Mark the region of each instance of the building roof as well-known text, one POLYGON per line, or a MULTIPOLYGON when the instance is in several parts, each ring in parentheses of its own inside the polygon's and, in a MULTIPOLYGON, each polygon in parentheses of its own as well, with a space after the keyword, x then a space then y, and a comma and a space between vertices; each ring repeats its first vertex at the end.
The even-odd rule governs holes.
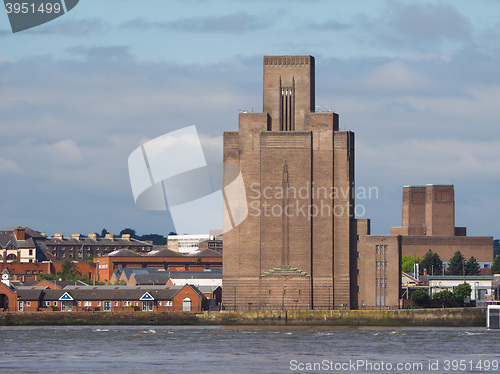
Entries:
POLYGON ((164 247, 165 248, 160 248, 153 250, 146 254, 146 256, 151 257, 183 257, 183 255, 177 252, 168 249, 164 247))
POLYGON ((222 279, 222 269, 210 269, 210 271, 171 271, 159 272, 162 273, 168 273, 169 278, 178 279, 222 279))
POLYGON ((208 249, 204 249, 204 250, 192 252, 186 255, 186 256, 191 257, 218 257, 222 258, 224 256, 218 252, 208 249))
POLYGON ((158 273, 142 274, 133 274, 132 276, 135 282, 135 284, 140 285, 146 285, 153 284, 151 285, 159 284, 163 284, 163 285, 167 284, 167 283, 170 278, 168 274, 165 274, 168 272, 156 272, 158 273))
POLYGON ((40 299, 42 294, 45 290, 46 289, 34 287, 32 288, 18 288, 16 289, 18 297, 17 296, 18 301, 29 301, 38 300, 40 299))
MULTIPOLYGON (((146 287, 124 286, 106 286, 84 287, 78 287, 72 286, 62 290, 53 290, 49 289, 43 290, 43 299, 49 301, 57 301, 66 292, 75 300, 86 301, 99 300, 139 300, 147 291, 154 299, 165 300, 172 300, 175 295, 184 287, 182 286, 163 286, 159 287, 151 286, 146 287)), ((196 291, 195 287, 192 288, 196 291)))
POLYGON ((137 253, 127 249, 122 248, 124 249, 119 249, 112 252, 107 255, 107 256, 112 257, 142 257, 141 255, 137 253))

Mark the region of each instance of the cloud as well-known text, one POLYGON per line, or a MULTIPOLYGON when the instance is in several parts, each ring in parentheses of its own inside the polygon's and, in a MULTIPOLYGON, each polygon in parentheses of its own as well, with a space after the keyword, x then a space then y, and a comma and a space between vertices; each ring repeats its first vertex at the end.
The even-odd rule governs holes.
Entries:
POLYGON ((63 18, 65 19, 58 19, 25 31, 22 33, 27 34, 58 34, 62 36, 79 37, 86 37, 92 34, 102 34, 108 29, 108 25, 102 20, 97 18, 83 19, 75 19, 73 18, 69 19, 63 18))
POLYGON ((403 61, 390 61, 390 62, 377 66, 368 73, 352 83, 360 89, 366 92, 371 92, 397 94, 413 94, 419 92, 429 92, 432 88, 432 84, 425 74, 409 67, 403 61))
POLYGON ((386 4, 386 8, 383 16, 371 17, 360 15, 358 20, 365 30, 365 39, 371 43, 379 43, 394 48, 413 50, 424 50, 428 48, 438 48, 450 42, 457 42, 461 44, 471 39, 472 26, 469 19, 464 16, 453 6, 442 3, 438 4, 423 2, 416 2, 406 3, 390 0, 386 4))
MULTIPOLYGON (((0 176, 12 176, 25 175, 25 174, 24 170, 20 167, 16 161, 7 159, 0 157, 0 176)), ((6 183, 4 178, 3 177, 4 181, 1 183, 6 183)))
POLYGON ((155 28, 201 33, 234 33, 238 34, 243 33, 250 32, 267 28, 269 24, 261 18, 243 11, 238 11, 227 15, 184 18, 172 21, 160 22, 148 21, 141 17, 131 20, 121 25, 126 28, 148 29, 155 28))
POLYGON ((318 23, 310 23, 306 26, 312 30, 327 31, 341 31, 349 29, 353 26, 347 23, 343 23, 339 22, 334 19, 331 19, 324 22, 318 23))

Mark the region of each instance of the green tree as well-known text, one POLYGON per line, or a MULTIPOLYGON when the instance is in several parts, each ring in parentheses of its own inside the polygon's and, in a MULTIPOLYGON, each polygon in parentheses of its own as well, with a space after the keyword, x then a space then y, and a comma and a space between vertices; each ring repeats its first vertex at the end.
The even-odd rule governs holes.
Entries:
POLYGON ((463 256, 460 251, 456 251, 454 255, 450 260, 448 265, 447 274, 450 275, 462 275, 464 270, 464 262, 465 260, 463 256))
POLYGON ((411 300, 415 303, 415 305, 422 307, 429 305, 430 297, 426 290, 420 289, 418 289, 413 292, 411 296, 411 300))
POLYGON ((453 290, 453 294, 458 302, 463 303, 465 299, 471 295, 471 285, 467 283, 464 283, 459 285, 453 290))
POLYGON ((51 273, 42 273, 44 274, 40 274, 40 278, 43 280, 47 280, 51 281, 56 279, 56 275, 51 273))
POLYGON ((136 234, 136 230, 129 228, 125 228, 120 232, 120 236, 126 235, 126 234, 130 235, 131 238, 133 238, 137 239, 139 237, 136 234))
POLYGON ((420 273, 423 274, 423 270, 426 269, 428 275, 439 274, 441 274, 443 264, 438 254, 434 253, 430 250, 429 250, 424 257, 420 263, 420 273))
POLYGON ((104 238, 106 235, 107 234, 109 233, 104 227, 101 232, 101 233, 100 237, 104 238))
POLYGON ((402 271, 406 273, 413 273, 414 271, 414 264, 416 263, 420 263, 422 260, 422 258, 415 256, 403 256, 402 259, 402 271))
POLYGON ((467 262, 465 266, 465 271, 466 275, 479 275, 480 273, 479 269, 480 267, 479 263, 476 260, 474 256, 471 256, 471 257, 467 262))
POLYGON ((492 274, 500 274, 500 254, 496 256, 495 256, 491 269, 492 274))
POLYGON ((58 272, 57 275, 58 278, 64 281, 73 280, 77 280, 77 278, 82 275, 78 272, 77 265, 70 260, 66 260, 68 261, 64 262, 61 268, 61 271, 58 272))
POLYGON ((443 291, 433 294, 433 295, 432 299, 443 308, 450 307, 454 305, 456 301, 455 297, 453 293, 447 290, 443 290, 443 291))

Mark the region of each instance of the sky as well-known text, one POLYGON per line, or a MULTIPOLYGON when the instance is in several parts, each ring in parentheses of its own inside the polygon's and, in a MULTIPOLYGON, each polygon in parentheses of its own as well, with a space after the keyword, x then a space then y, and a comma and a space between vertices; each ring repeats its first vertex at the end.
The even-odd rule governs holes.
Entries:
MULTIPOLYGON (((142 210, 135 205, 129 179, 127 157, 143 143, 175 130, 196 124, 209 159, 221 159, 223 131, 237 130, 239 110, 262 111, 262 64, 264 55, 313 55, 316 60, 316 104, 340 114, 340 128, 356 132, 356 187, 375 187, 379 193, 370 199, 357 199, 362 217, 372 219, 372 234, 388 234, 392 226, 401 226, 402 187, 406 185, 451 184, 455 185, 456 226, 467 226, 469 235, 499 237, 500 127, 500 2, 493 0, 464 1, 362 0, 181 0, 81 0, 73 10, 51 22, 13 35, 6 12, 0 14, 0 228, 24 225, 48 234, 65 233, 119 232, 125 228, 134 228, 138 234, 158 233, 166 235, 174 228, 167 212, 142 210)), ((208 233, 195 219, 181 233, 208 233)), ((218 208, 214 208, 213 228, 220 227, 218 208)))

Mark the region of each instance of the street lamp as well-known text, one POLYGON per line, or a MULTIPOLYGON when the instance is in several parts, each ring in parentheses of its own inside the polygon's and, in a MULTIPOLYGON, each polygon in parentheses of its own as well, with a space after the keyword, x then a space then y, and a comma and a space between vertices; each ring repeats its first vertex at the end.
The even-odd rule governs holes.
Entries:
POLYGON ((328 286, 328 310, 332 309, 331 308, 331 287, 333 286, 329 285, 328 286))
POLYGON ((286 285, 283 285, 283 289, 282 300, 282 310, 284 310, 284 300, 286 289, 286 285))
POLYGON ((236 312, 236 285, 232 286, 234 287, 234 309, 236 312))

